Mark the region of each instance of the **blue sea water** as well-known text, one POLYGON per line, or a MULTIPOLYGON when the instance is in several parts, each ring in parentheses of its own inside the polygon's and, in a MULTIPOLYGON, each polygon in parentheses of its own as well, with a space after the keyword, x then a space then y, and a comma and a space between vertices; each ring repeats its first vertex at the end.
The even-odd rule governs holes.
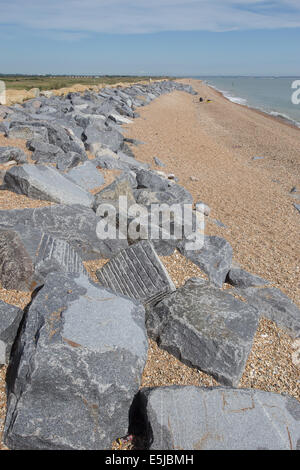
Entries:
POLYGON ((292 95, 296 90, 292 89, 292 85, 295 80, 300 80, 300 77, 212 77, 204 76, 199 78, 222 93, 225 97, 234 102, 258 109, 272 115, 283 118, 288 120, 298 127, 300 127, 300 104, 297 105, 292 103, 292 95))

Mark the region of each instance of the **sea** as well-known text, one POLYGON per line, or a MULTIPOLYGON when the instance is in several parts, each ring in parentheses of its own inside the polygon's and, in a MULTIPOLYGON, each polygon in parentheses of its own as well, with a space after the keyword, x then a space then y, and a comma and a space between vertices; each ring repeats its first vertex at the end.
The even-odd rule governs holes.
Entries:
POLYGON ((296 90, 300 90, 300 77, 244 77, 232 76, 232 77, 203 76, 197 78, 202 80, 207 84, 219 91, 228 99, 233 102, 259 110, 279 118, 283 119, 300 128, 300 103, 295 105, 292 101, 292 95, 297 93, 298 101, 300 101, 300 92, 296 90), (299 80, 297 89, 292 88, 292 84, 299 80))

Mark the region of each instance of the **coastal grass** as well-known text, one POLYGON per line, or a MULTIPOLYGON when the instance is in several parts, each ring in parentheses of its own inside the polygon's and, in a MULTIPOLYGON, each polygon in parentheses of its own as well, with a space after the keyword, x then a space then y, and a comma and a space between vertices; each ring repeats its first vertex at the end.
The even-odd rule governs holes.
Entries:
MULTIPOLYGON (((98 76, 54 76, 18 75, 0 75, 0 80, 4 81, 7 89, 16 90, 24 90, 28 91, 34 88, 39 88, 41 91, 58 89, 63 88, 70 87, 76 84, 86 85, 88 86, 104 84, 109 85, 113 85, 120 82, 129 84, 135 82, 149 80, 150 76, 124 76, 120 75, 112 76, 108 75, 98 76)), ((171 79, 170 77, 162 76, 158 76, 156 77, 151 77, 152 80, 167 79, 171 79)))

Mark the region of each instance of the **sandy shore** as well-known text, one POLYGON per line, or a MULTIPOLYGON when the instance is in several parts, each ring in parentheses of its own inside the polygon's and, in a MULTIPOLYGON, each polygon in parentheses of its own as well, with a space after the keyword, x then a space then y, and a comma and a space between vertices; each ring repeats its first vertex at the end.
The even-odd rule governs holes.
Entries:
MULTIPOLYGON (((296 304, 300 305, 300 289, 299 280, 300 264, 299 241, 300 217, 293 205, 294 200, 289 192, 293 186, 300 188, 300 130, 266 115, 230 102, 217 92, 196 80, 183 80, 200 92, 198 97, 179 92, 160 97, 148 106, 139 109, 140 117, 132 124, 124 127, 127 136, 140 140, 146 143, 133 149, 137 159, 150 163, 154 169, 153 156, 159 157, 167 166, 161 170, 177 175, 180 183, 192 193, 195 201, 203 201, 211 207, 211 219, 219 219, 227 228, 218 227, 212 220, 207 220, 206 233, 222 236, 230 242, 234 250, 234 259, 244 268, 269 280, 271 284, 283 290, 296 304), (212 103, 199 103, 199 96, 212 99, 212 103), (254 156, 265 157, 260 160, 253 160, 254 156)), ((293 345, 290 337, 270 321, 262 319, 259 326, 240 387, 249 387, 289 394, 300 400, 299 370, 292 362, 293 345)), ((154 386, 176 384, 190 384, 206 386, 218 385, 214 379, 203 373, 187 367, 150 341, 149 355, 141 386, 154 386)), ((197 267, 177 253, 162 259, 177 287, 191 276, 205 276, 197 267)), ((2 191, 0 195, 0 209, 11 209, 19 207, 36 207, 47 203, 2 191)), ((28 301, 29 295, 0 289, 0 299, 19 306, 24 306, 28 301)), ((4 367, 0 372, 0 434, 3 424, 5 408, 4 367)), ((95 280, 95 270, 104 264, 104 260, 85 263, 91 275, 95 280)), ((5 143, 0 133, 0 145, 10 145, 10 141, 5 143)))

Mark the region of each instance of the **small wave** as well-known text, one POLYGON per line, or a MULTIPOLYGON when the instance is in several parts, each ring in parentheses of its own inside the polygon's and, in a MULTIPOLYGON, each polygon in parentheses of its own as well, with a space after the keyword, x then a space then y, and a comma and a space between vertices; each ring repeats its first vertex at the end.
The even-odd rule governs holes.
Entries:
POLYGON ((293 125, 298 128, 300 128, 300 122, 296 121, 286 114, 275 111, 267 111, 266 109, 259 107, 251 106, 246 99, 238 97, 233 96, 227 91, 219 89, 213 85, 207 82, 205 82, 208 86, 221 93, 225 98, 234 103, 246 106, 251 109, 255 109, 260 111, 264 113, 285 121, 293 125))

